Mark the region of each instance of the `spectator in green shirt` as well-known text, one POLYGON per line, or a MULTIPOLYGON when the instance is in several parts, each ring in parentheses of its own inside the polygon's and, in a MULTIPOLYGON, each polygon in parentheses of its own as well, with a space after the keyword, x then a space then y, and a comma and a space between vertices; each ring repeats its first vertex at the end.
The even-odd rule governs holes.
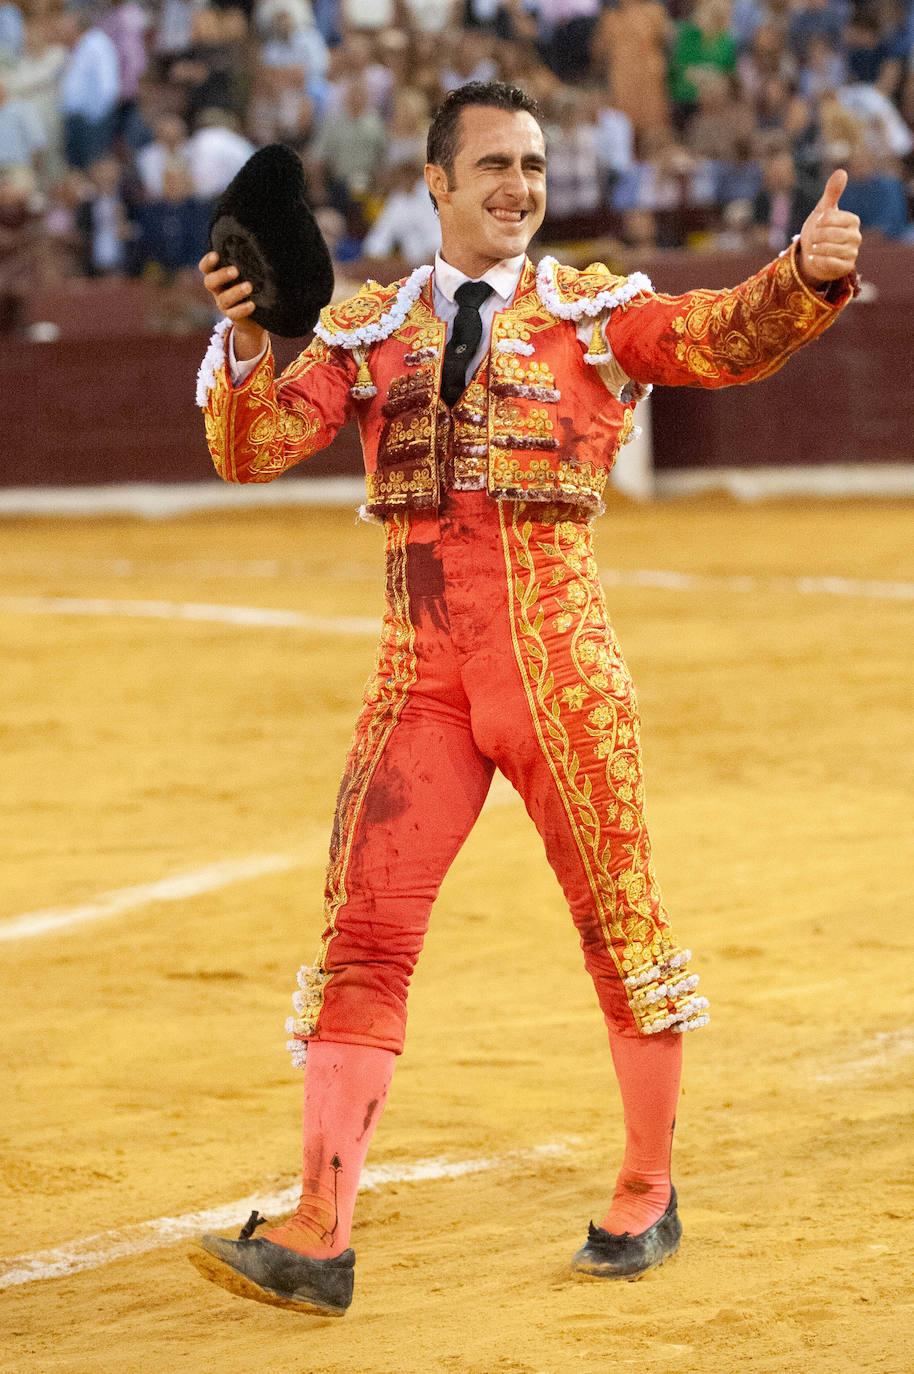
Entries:
POLYGON ((729 75, 736 70, 737 43, 730 29, 730 0, 700 0, 690 20, 678 24, 669 66, 669 86, 678 126, 682 128, 697 105, 698 94, 694 80, 696 72, 711 69, 729 75))

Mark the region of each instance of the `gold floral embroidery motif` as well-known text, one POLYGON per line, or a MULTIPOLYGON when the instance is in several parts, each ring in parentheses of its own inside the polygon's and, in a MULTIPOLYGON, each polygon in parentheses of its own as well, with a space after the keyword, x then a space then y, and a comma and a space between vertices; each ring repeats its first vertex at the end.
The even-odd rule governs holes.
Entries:
MULTIPOLYGON (((237 478, 236 455, 245 454, 245 481, 266 482, 281 474, 289 465, 288 445, 306 448, 319 431, 321 422, 313 415, 285 409, 278 404, 273 386, 272 358, 269 354, 249 380, 249 393, 257 398, 258 411, 245 434, 235 418, 239 404, 235 392, 228 382, 225 369, 219 368, 204 416, 207 439, 217 472, 225 479, 231 481, 237 478), (232 434, 233 444, 228 437, 231 430, 232 434)), ((306 359, 301 368, 302 372, 314 365, 314 359, 306 359)))
POLYGON ((235 471, 230 448, 227 442, 227 414, 231 391, 227 380, 225 368, 221 367, 217 371, 214 384, 209 394, 207 405, 203 412, 207 443, 217 472, 224 480, 233 481, 235 471))
POLYGON ((628 278, 612 273, 604 264, 593 263, 582 270, 557 264, 553 274, 553 282, 563 301, 569 303, 592 300, 603 292, 623 286, 628 278))
POLYGON ((336 933, 336 916, 347 899, 347 880, 355 834, 369 786, 380 759, 406 703, 417 674, 416 631, 410 620, 407 575, 408 514, 395 514, 387 522, 387 598, 375 670, 366 687, 362 706, 337 799, 325 890, 325 913, 327 922, 320 950, 313 966, 304 968, 299 975, 300 993, 292 998, 296 1015, 287 1025, 293 1036, 306 1037, 315 1034, 327 987, 334 975, 326 969, 327 952, 336 933))
POLYGON ((314 416, 284 409, 264 395, 261 400, 262 410, 248 429, 247 444, 255 451, 248 463, 249 480, 259 481, 268 480, 284 471, 290 465, 286 445, 290 443, 305 445, 319 433, 320 421, 314 416))
POLYGON ((394 333, 394 338, 409 342, 414 351, 428 347, 444 346, 445 327, 435 314, 433 308, 431 287, 428 280, 423 286, 419 296, 411 308, 405 321, 394 333))
POLYGON ((320 338, 314 337, 306 349, 290 365, 276 382, 276 388, 277 394, 292 382, 296 381, 317 365, 325 363, 331 359, 331 350, 320 338))
POLYGON ((355 295, 339 303, 323 307, 320 316, 320 325, 332 336, 357 330, 368 324, 376 322, 395 299, 403 281, 395 282, 385 287, 370 279, 355 295))
POLYGON ((436 353, 444 337, 444 326, 432 315, 421 295, 403 325, 395 331, 394 337, 407 343, 413 355, 434 349, 436 353))
MULTIPOLYGON (((826 321, 832 316, 827 304, 805 288, 796 276, 791 253, 776 262, 772 271, 751 278, 731 292, 692 291, 684 312, 672 320, 671 328, 679 338, 675 351, 677 359, 698 376, 711 380, 750 373, 754 381, 778 371, 786 356, 808 339, 818 319, 826 321)), ((655 299, 671 301, 671 297, 659 296, 655 299)))
POLYGON ((525 265, 515 296, 507 316, 497 320, 496 328, 493 334, 493 348, 498 338, 518 338, 528 343, 532 335, 555 326, 557 318, 547 310, 538 293, 536 286, 536 270, 529 261, 525 265))
POLYGON ((633 684, 606 616, 589 527, 570 521, 559 522, 545 540, 543 527, 523 518, 521 503, 513 511, 500 507, 515 654, 540 744, 561 795, 583 861, 606 947, 627 990, 631 1011, 642 1034, 674 1027, 684 1030, 705 1023, 706 1000, 692 996, 698 979, 684 968, 690 955, 674 944, 653 867, 643 807, 639 717, 633 684), (547 626, 560 632, 562 646, 553 663, 545 633, 547 626), (556 672, 571 662, 577 681, 557 687, 556 672), (543 559, 555 568, 545 586, 537 568, 543 559))

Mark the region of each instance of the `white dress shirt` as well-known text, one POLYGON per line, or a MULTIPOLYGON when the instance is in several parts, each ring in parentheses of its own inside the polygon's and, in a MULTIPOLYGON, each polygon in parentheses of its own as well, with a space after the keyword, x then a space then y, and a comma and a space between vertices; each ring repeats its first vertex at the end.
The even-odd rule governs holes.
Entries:
POLYGON ((525 261, 524 254, 500 261, 477 279, 471 278, 446 262, 438 252, 436 256, 432 281, 433 304, 435 315, 446 324, 446 340, 450 339, 459 307, 455 297, 456 290, 464 283, 471 280, 484 281, 492 287, 492 292, 479 308, 482 325, 482 332, 479 346, 467 365, 466 379, 470 379, 489 350, 492 325, 496 313, 507 308, 514 296, 525 261))

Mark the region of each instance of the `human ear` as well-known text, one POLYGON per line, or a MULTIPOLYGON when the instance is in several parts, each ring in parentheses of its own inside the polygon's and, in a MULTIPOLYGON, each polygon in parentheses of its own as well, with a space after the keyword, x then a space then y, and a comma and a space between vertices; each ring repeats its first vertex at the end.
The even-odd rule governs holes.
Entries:
POLYGON ((427 186, 436 203, 449 200, 449 179, 444 168, 437 164, 426 164, 424 171, 427 186))

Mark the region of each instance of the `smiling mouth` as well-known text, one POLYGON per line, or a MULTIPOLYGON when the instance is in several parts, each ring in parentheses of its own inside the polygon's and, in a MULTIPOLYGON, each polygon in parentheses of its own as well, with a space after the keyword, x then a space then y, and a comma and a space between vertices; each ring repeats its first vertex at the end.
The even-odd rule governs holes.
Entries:
POLYGON ((488 213, 494 217, 498 223, 508 225, 518 225, 527 217, 528 211, 524 210, 513 211, 497 207, 488 209, 488 213))

